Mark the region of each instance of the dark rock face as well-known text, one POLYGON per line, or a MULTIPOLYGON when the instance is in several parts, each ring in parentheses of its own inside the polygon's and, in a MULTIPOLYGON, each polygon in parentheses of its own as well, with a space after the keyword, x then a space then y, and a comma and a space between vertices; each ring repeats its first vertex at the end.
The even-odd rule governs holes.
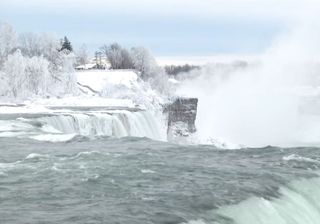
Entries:
POLYGON ((165 112, 167 112, 168 116, 168 133, 174 131, 174 135, 186 136, 196 131, 195 123, 197 112, 198 99, 196 98, 178 98, 171 104, 166 107, 165 112))

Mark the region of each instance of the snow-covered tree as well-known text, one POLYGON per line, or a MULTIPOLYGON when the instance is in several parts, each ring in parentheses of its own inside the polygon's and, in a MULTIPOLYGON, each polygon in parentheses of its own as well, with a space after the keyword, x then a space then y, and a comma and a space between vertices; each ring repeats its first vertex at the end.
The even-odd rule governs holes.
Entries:
POLYGON ((0 28, 0 94, 3 96, 18 98, 28 98, 36 95, 41 97, 51 95, 60 96, 67 93, 72 93, 76 92, 76 81, 73 66, 75 57, 73 53, 66 49, 61 51, 62 47, 58 39, 55 35, 46 33, 42 34, 26 33, 20 35, 19 38, 10 25, 6 24, 2 24, 0 28))
POLYGON ((75 57, 73 53, 67 54, 63 53, 65 52, 60 52, 59 59, 60 57, 61 63, 59 69, 52 72, 51 71, 51 75, 53 79, 52 87, 50 93, 54 95, 59 95, 76 93, 77 89, 76 88, 76 80, 75 71, 73 66, 75 62, 75 57))
POLYGON ((161 69, 157 64, 155 59, 147 49, 142 47, 135 47, 131 49, 131 53, 133 61, 134 67, 137 70, 141 73, 141 77, 143 80, 147 80, 150 78, 155 77, 160 71, 161 73, 161 69))
POLYGON ((89 61, 88 50, 86 45, 84 44, 83 44, 76 53, 76 58, 78 66, 79 65, 84 65, 88 63, 89 61))
POLYGON ((55 73, 57 70, 61 69, 62 62, 63 60, 61 55, 64 55, 60 52, 61 46, 59 40, 55 34, 51 33, 44 33, 40 35, 40 43, 42 55, 50 62, 49 68, 51 73, 55 73))
POLYGON ((7 96, 16 98, 20 97, 24 98, 36 95, 40 96, 46 94, 51 83, 51 78, 49 72, 49 62, 44 58, 35 56, 31 58, 23 56, 20 50, 18 50, 13 54, 8 56, 7 60, 4 64, 4 73, 2 79, 3 83, 7 87, 2 91, 6 92, 7 96))
POLYGON ((18 46, 24 56, 32 57, 35 56, 39 56, 43 54, 42 49, 42 45, 41 47, 42 42, 39 35, 34 33, 24 33, 19 35, 19 46, 18 46))
POLYGON ((7 58, 9 54, 13 53, 17 46, 17 35, 12 26, 6 23, 0 23, 0 67, 1 67, 7 58))
POLYGON ((61 51, 67 50, 67 51, 71 52, 73 51, 73 47, 72 47, 71 43, 67 37, 65 36, 63 40, 61 42, 61 51))
POLYGON ((39 57, 35 56, 31 58, 28 58, 26 61, 25 74, 26 78, 25 87, 31 93, 35 95, 43 95, 47 94, 48 90, 48 88, 50 88, 52 80, 52 77, 50 77, 49 68, 49 62, 42 56, 39 57))
POLYGON ((156 90, 160 93, 166 95, 170 94, 171 90, 172 90, 171 87, 168 82, 168 77, 163 68, 159 66, 158 65, 155 58, 154 58, 150 52, 150 51, 143 47, 136 47, 131 49, 131 56, 133 60, 134 66, 135 69, 140 72, 140 76, 143 80, 148 82, 151 86, 152 88, 156 90))
POLYGON ((26 83, 26 76, 25 72, 26 68, 26 61, 22 54, 20 50, 18 50, 13 54, 8 56, 8 58, 4 64, 4 69, 5 79, 6 88, 5 89, 8 95, 11 96, 15 97, 15 98, 22 94, 23 96, 24 89, 25 89, 23 85, 26 83))

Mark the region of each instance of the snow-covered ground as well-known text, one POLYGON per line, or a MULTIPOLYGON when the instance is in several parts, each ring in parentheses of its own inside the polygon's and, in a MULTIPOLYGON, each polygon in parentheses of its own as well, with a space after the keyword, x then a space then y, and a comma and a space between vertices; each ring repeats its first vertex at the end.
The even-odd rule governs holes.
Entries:
POLYGON ((15 104, 7 100, 0 102, 0 113, 33 113, 48 112, 48 107, 110 107, 131 108, 144 107, 144 105, 138 105, 133 98, 137 98, 137 94, 141 94, 146 102, 152 96, 157 96, 150 88, 146 88, 141 80, 140 81, 136 72, 129 70, 86 70, 82 71, 76 72, 78 86, 81 91, 81 93, 77 95, 69 95, 59 98, 55 97, 30 99, 19 103, 19 107, 15 104), (126 97, 127 91, 132 91, 126 97))
POLYGON ((129 88, 132 88, 133 86, 137 86, 138 77, 136 72, 132 70, 84 70, 86 71, 81 71, 77 72, 77 79, 80 84, 90 86, 93 90, 98 91, 102 91, 104 87, 108 84, 109 85, 123 85, 129 88))

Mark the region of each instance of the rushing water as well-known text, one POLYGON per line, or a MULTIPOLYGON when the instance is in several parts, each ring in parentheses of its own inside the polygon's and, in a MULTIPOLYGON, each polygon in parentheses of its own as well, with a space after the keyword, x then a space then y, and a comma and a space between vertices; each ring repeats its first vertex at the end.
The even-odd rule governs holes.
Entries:
POLYGON ((140 111, 132 112, 125 110, 121 110, 117 111, 99 111, 93 112, 89 111, 85 112, 78 112, 74 111, 59 113, 55 112, 43 114, 2 114, 0 117, 0 137, 17 137, 30 138, 42 141, 65 141, 79 135, 94 138, 98 136, 127 137, 147 137, 152 139, 164 141, 167 139, 166 134, 166 128, 161 118, 157 118, 149 112, 145 111, 140 111))
POLYGON ((123 111, 82 111, 57 112, 42 114, 13 114, 1 115, 0 124, 0 223, 9 224, 71 223, 160 224, 318 224, 320 219, 320 150, 316 148, 279 148, 273 147, 230 150, 202 145, 177 145, 165 142, 166 130, 161 120, 156 118, 150 113, 142 111, 123 111))
POLYGON ((211 146, 184 146, 155 141, 144 138, 122 138, 118 139, 104 137, 93 139, 85 137, 76 137, 69 141, 54 143, 22 138, 0 138, 1 149, 0 162, 0 223, 10 224, 25 223, 124 223, 132 224, 153 223, 169 224, 180 223, 201 224, 205 223, 226 224, 238 223, 243 224, 318 224, 320 219, 320 179, 317 172, 320 167, 320 150, 316 148, 281 148, 269 147, 258 149, 221 150, 211 146))

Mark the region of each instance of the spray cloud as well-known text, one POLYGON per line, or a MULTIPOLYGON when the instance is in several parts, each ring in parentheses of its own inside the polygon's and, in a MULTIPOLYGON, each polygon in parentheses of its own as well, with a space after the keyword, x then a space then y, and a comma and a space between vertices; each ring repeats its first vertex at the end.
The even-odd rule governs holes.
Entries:
POLYGON ((237 66, 225 66, 214 64, 205 66, 196 76, 183 82, 177 92, 181 95, 195 96, 199 98, 199 107, 197 121, 198 135, 203 140, 211 138, 248 146, 260 146, 271 145, 284 146, 311 145, 320 143, 320 109, 319 116, 313 113, 315 104, 310 102, 316 102, 320 80, 320 68, 319 64, 320 54, 320 35, 319 22, 308 9, 306 14, 300 14, 299 21, 291 22, 292 28, 275 39, 271 47, 260 57, 258 62, 250 64, 244 68, 237 66))

